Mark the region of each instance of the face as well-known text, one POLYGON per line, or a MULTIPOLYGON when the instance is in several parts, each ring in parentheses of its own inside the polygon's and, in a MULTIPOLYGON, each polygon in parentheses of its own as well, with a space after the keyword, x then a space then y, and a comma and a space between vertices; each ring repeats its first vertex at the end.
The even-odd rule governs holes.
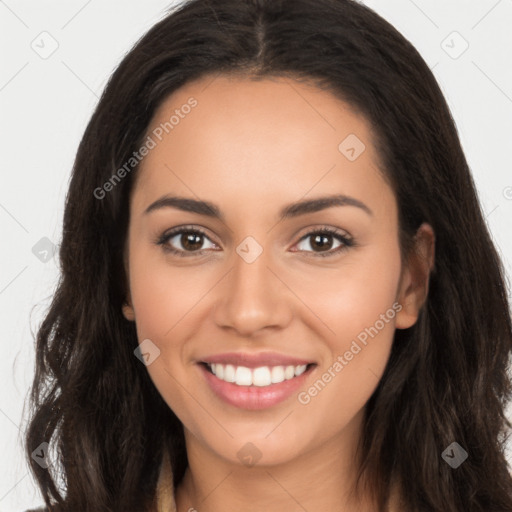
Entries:
POLYGON ((184 424, 186 436, 211 455, 240 465, 248 455, 265 464, 283 463, 360 429, 363 408, 380 380, 390 353, 395 328, 408 328, 415 322, 426 292, 423 266, 401 262, 398 240, 398 214, 395 196, 381 174, 369 124, 346 104, 325 91, 284 79, 251 80, 239 78, 207 77, 180 88, 161 105, 148 129, 147 150, 139 169, 130 204, 130 222, 124 257, 130 286, 124 316, 135 323, 142 352, 148 353, 147 371, 162 396, 184 424))

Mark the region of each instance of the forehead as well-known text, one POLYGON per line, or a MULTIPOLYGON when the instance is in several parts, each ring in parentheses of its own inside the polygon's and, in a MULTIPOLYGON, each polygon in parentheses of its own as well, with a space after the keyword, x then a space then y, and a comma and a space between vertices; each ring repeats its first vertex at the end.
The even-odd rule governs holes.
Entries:
POLYGON ((207 198, 214 194, 238 203, 248 199, 285 202, 284 195, 292 202, 309 193, 313 195, 336 192, 356 195, 364 192, 367 198, 385 201, 382 188, 387 187, 382 178, 378 158, 373 145, 371 126, 348 105, 327 91, 286 78, 255 80, 222 76, 218 77, 208 76, 187 84, 170 95, 158 108, 147 130, 147 135, 153 139, 155 146, 143 160, 138 170, 136 193, 141 209, 150 200, 169 191, 207 198))

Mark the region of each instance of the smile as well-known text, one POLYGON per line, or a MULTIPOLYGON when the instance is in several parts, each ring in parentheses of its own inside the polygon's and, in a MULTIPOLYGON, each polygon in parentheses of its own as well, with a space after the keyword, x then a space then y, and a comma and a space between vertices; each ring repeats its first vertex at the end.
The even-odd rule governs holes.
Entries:
POLYGON ((235 366, 231 364, 224 364, 219 363, 215 364, 206 364, 212 374, 222 381, 240 386, 252 386, 265 387, 280 383, 286 380, 290 380, 303 374, 306 370, 308 365, 268 366, 263 366, 252 369, 244 366, 235 366))
POLYGON ((255 363, 250 367, 235 363, 201 362, 196 366, 200 371, 210 392, 223 402, 240 409, 251 410, 263 410, 277 405, 289 399, 306 386, 307 380, 317 367, 317 363, 308 363, 279 365, 275 363, 263 366, 261 362, 257 365, 254 360, 246 364, 255 363))

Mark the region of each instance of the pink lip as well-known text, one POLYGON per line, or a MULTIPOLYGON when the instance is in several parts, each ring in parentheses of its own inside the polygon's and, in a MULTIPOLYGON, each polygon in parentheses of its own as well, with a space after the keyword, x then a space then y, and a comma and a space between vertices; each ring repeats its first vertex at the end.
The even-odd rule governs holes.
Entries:
POLYGON ((235 384, 226 382, 218 378, 212 373, 208 369, 205 364, 200 363, 198 366, 211 390, 221 399, 225 402, 238 408, 250 410, 259 410, 271 407, 285 400, 298 391, 305 383, 316 366, 312 364, 305 372, 299 376, 279 383, 264 387, 254 386, 239 386, 235 384))
POLYGON ((306 365, 314 362, 273 352, 249 353, 232 353, 225 353, 208 356, 201 360, 201 362, 210 363, 231 364, 234 366, 242 366, 250 368, 255 368, 265 366, 290 366, 306 365))

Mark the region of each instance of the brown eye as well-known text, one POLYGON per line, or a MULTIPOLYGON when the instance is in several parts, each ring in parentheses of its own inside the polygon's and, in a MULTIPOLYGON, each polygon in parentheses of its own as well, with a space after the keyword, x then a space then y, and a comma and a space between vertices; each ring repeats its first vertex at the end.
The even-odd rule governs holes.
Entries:
POLYGON ((162 245, 165 251, 181 256, 192 256, 200 254, 209 249, 217 247, 208 237, 207 235, 197 228, 190 228, 188 229, 183 227, 164 234, 155 242, 159 245, 162 245), (210 246, 204 247, 206 241, 210 242, 210 246))
POLYGON ((317 234, 312 236, 310 244, 311 248, 319 248, 321 251, 328 250, 332 247, 333 243, 333 239, 332 235, 321 234, 317 234))
POLYGON ((203 235, 195 233, 184 233, 186 234, 181 234, 179 240, 183 248, 188 251, 192 251, 200 249, 203 242, 203 235))
POLYGON ((308 252, 312 252, 316 256, 329 256, 337 254, 355 245, 354 240, 345 236, 337 231, 330 228, 326 228, 310 232, 301 238, 301 240, 298 245, 299 247, 299 251, 308 252), (333 246, 337 241, 338 245, 333 246), (301 243, 303 248, 301 250, 300 248, 301 243), (309 246, 311 250, 307 250, 309 246))

